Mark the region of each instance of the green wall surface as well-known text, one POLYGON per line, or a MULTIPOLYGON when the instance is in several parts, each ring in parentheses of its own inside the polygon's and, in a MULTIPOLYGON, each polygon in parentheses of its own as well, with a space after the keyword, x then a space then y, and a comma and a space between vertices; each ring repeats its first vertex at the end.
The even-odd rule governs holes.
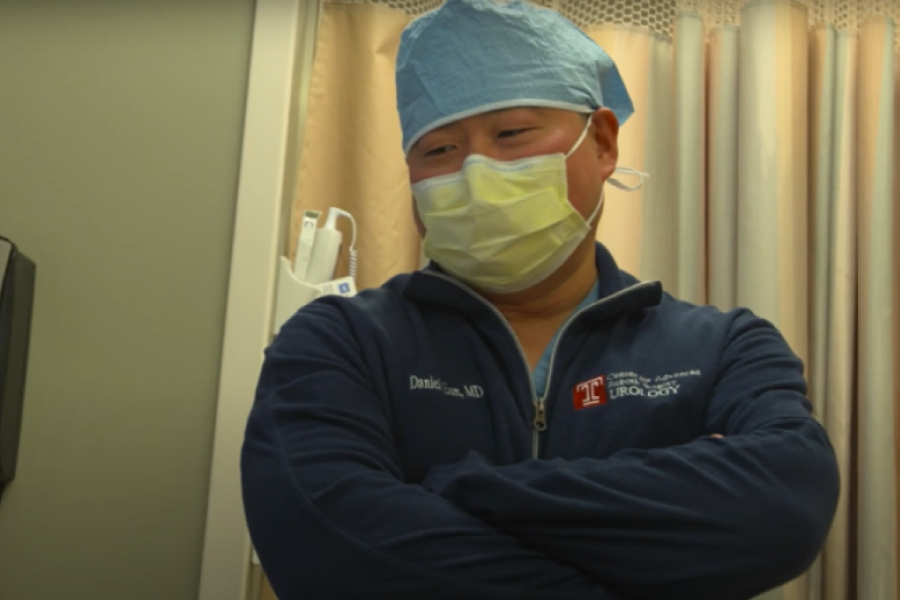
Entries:
POLYGON ((10 238, 37 263, 37 285, 18 474, 0 501, 0 600, 195 600, 198 590, 217 388, 254 11, 254 0, 166 0, 155 2, 0 0, 0 234, 10 238))

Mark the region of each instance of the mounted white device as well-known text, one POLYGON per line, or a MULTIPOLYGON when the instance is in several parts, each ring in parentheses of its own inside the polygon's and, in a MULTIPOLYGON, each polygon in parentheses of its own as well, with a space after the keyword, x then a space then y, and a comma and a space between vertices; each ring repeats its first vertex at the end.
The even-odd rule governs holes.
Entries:
POLYGON ((355 280, 357 265, 356 241, 357 229, 355 220, 351 214, 343 210, 331 207, 324 228, 316 228, 320 214, 318 211, 305 211, 297 248, 297 256, 293 266, 287 257, 280 257, 273 329, 273 333, 277 333, 281 327, 298 309, 320 296, 329 295, 354 296, 356 292, 355 280), (352 223, 353 235, 349 250, 349 276, 335 279, 334 274, 342 243, 342 235, 335 225, 338 217, 348 218, 352 223))

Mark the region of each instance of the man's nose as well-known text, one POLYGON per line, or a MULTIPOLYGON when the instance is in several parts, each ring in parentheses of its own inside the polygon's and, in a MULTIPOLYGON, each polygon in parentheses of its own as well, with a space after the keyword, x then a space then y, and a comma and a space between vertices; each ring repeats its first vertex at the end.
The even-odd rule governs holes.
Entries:
POLYGON ((465 157, 475 154, 497 159, 497 146, 495 138, 491 135, 487 134, 478 134, 470 137, 466 146, 466 150, 465 157))

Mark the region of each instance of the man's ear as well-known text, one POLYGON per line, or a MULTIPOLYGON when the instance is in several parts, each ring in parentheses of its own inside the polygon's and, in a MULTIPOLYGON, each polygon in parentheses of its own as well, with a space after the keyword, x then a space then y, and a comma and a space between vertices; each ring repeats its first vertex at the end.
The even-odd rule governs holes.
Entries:
POLYGON ((603 170, 605 179, 612 175, 618 159, 618 139, 619 123, 613 112, 606 108, 599 108, 592 114, 591 119, 594 126, 594 138, 596 149, 596 156, 603 170))

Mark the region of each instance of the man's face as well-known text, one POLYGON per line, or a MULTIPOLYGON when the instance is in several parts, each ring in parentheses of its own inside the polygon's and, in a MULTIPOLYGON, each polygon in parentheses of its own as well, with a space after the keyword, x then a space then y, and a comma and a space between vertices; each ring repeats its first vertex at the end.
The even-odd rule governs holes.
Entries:
MULTIPOLYGON (((471 154, 478 154, 502 161, 507 161, 547 154, 568 153, 577 141, 586 124, 586 115, 558 109, 524 107, 493 111, 465 118, 429 132, 412 147, 407 158, 411 184, 430 178, 460 171, 466 158, 471 154)), ((596 206, 602 190, 602 184, 612 173, 616 165, 618 123, 609 109, 600 109, 588 117, 592 120, 588 134, 580 146, 567 160, 568 197, 573 206, 586 220, 596 206)), ((424 228, 415 210, 415 219, 420 234, 424 236, 424 228)))

